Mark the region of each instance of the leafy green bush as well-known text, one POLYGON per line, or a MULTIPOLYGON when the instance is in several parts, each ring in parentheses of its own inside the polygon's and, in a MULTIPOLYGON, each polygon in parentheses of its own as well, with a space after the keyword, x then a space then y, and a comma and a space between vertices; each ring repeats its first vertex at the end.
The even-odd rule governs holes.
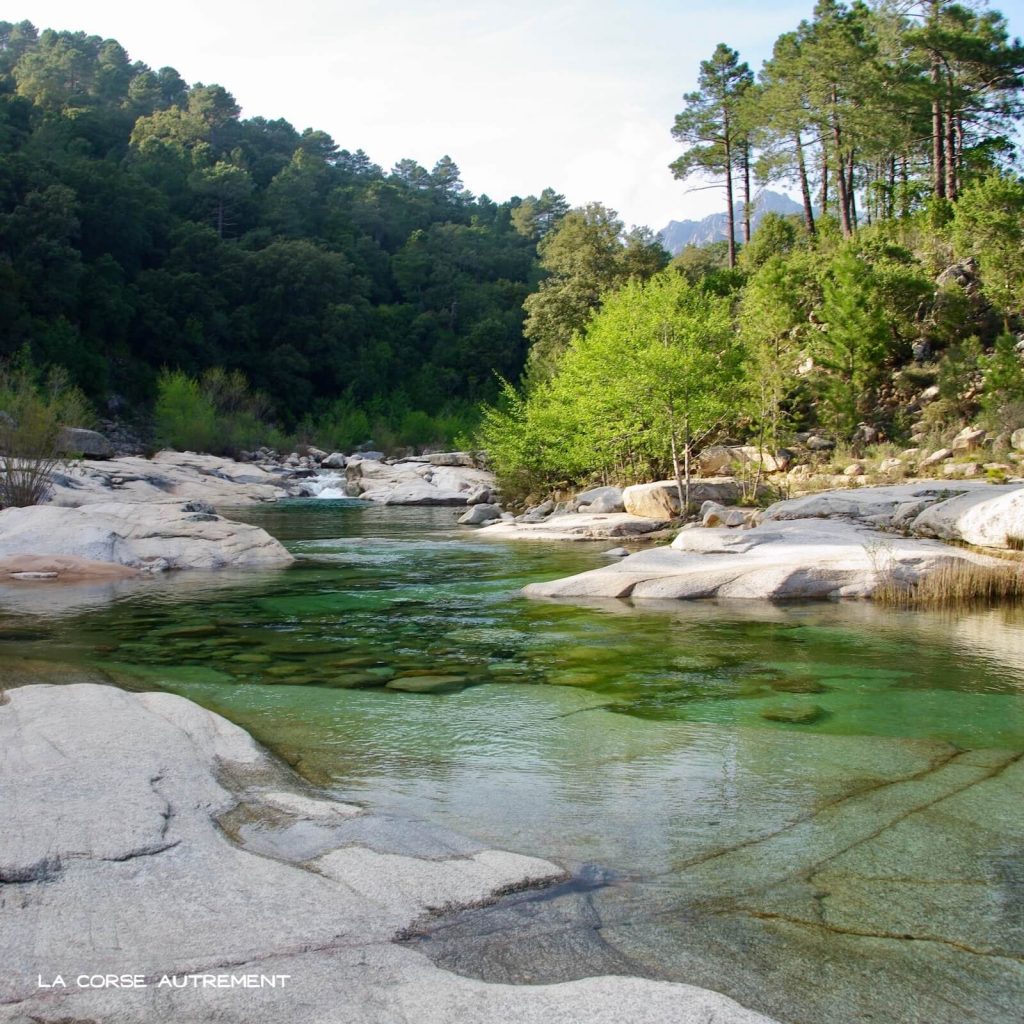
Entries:
POLYGON ((0 364, 0 508, 29 506, 39 503, 49 490, 53 473, 63 461, 60 440, 63 426, 83 426, 92 423, 92 411, 80 390, 69 383, 67 373, 61 368, 55 368, 42 375, 30 362, 26 352, 15 359, 0 364))
POLYGON ((271 403, 261 392, 252 391, 243 373, 212 367, 198 381, 179 370, 163 370, 159 377, 157 401, 154 410, 154 432, 157 445, 216 454, 235 454, 239 451, 282 440, 269 419, 271 403))

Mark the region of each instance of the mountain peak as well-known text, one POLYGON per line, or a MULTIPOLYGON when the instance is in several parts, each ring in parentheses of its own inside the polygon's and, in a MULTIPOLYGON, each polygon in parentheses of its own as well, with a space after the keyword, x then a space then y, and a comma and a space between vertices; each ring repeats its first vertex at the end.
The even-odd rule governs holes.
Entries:
MULTIPOLYGON (((671 221, 657 234, 663 245, 674 257, 688 245, 706 245, 728 239, 728 229, 727 214, 723 211, 698 220, 671 221)), ((754 230, 766 213, 793 214, 802 212, 802 205, 784 194, 764 189, 754 200, 751 221, 754 230)), ((737 241, 742 240, 743 216, 742 202, 735 205, 735 232, 737 241)))

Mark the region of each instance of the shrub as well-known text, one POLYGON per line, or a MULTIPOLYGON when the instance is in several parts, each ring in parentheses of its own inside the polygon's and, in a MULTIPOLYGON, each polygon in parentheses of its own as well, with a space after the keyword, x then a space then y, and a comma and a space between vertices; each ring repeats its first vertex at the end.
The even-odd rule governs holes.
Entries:
POLYGON ((203 392, 198 382, 181 371, 165 370, 160 375, 158 382, 158 395, 154 410, 154 433, 157 444, 179 450, 191 450, 201 452, 211 451, 218 441, 217 432, 216 411, 212 401, 203 392))
POLYGON ((67 425, 84 425, 92 422, 92 412, 82 393, 69 384, 66 372, 61 368, 50 369, 43 381, 24 353, 15 360, 0 364, 0 508, 31 506, 44 499, 49 489, 54 472, 63 461, 60 445, 61 429, 67 425))

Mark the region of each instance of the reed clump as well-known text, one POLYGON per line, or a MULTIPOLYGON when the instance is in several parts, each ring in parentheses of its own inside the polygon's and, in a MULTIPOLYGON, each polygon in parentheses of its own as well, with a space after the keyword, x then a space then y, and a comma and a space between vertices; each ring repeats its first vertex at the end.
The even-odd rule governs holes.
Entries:
POLYGON ((975 562, 964 559, 951 559, 914 583, 907 583, 892 577, 886 579, 873 595, 875 602, 890 607, 928 609, 951 608, 998 604, 1014 604, 1024 602, 1024 565, 1013 561, 995 565, 975 562))

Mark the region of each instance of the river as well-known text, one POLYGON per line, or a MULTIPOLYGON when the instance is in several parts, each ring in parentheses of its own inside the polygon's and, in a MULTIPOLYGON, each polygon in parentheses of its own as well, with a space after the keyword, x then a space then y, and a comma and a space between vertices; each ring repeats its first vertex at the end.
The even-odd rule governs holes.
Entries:
POLYGON ((314 783, 400 821, 448 828, 493 846, 552 859, 573 872, 573 881, 548 892, 512 894, 490 907, 448 915, 407 940, 448 968, 492 981, 547 982, 603 973, 627 973, 704 985, 787 1023, 1016 1021, 1024 1001, 1024 764, 1024 613, 1007 608, 955 614, 881 611, 867 604, 555 603, 523 600, 519 587, 600 565, 604 545, 494 542, 454 526, 453 510, 370 507, 359 503, 309 499, 235 511, 283 540, 300 560, 283 571, 109 587, 102 601, 0 602, 0 653, 10 681, 100 678, 133 688, 162 688, 185 695, 241 724, 314 783))

